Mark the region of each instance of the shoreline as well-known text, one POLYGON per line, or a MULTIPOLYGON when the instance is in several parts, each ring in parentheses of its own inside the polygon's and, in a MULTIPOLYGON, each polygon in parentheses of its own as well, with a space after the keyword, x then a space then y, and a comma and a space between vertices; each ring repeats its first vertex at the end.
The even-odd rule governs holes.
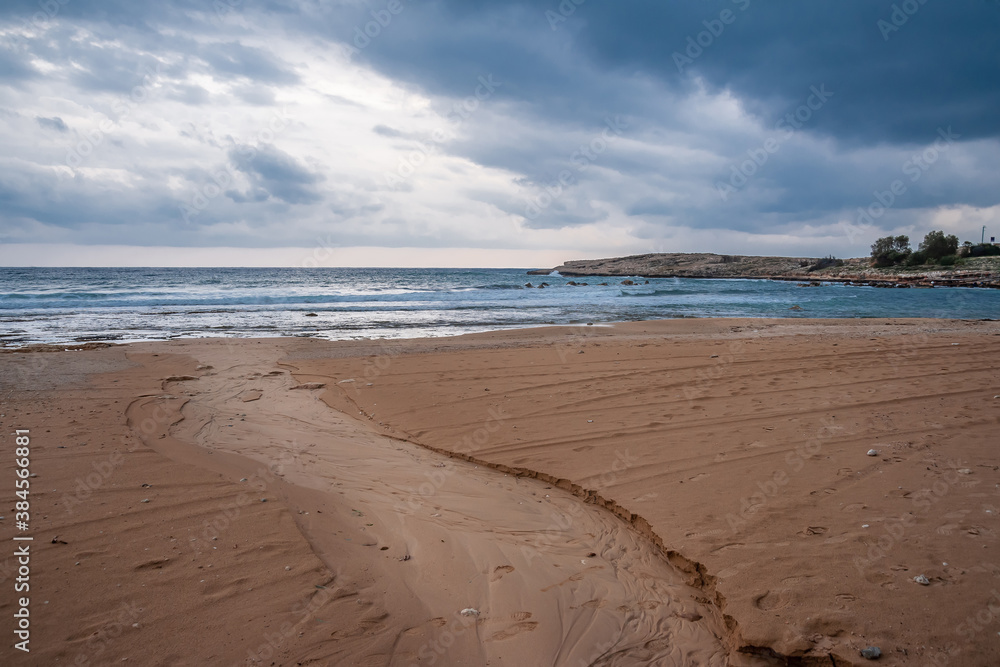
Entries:
MULTIPOLYGON (((470 336, 486 336, 514 332, 533 332, 551 329, 600 328, 611 328, 635 324, 693 321, 711 322, 716 321, 787 322, 825 324, 856 322, 861 324, 887 320, 900 321, 955 322, 996 322, 1000 319, 990 318, 911 317, 858 316, 847 318, 835 315, 827 317, 818 316, 803 317, 799 315, 722 317, 691 315, 681 315, 676 317, 646 320, 626 320, 527 325, 516 326, 434 336, 426 336, 383 338, 364 337, 347 339, 329 339, 318 336, 289 336, 285 335, 242 337, 209 336, 127 340, 114 339, 77 341, 61 343, 32 342, 21 345, 0 345, 0 355, 9 354, 41 352, 81 351, 135 345, 192 341, 221 340, 237 341, 312 340, 336 344, 371 344, 383 342, 403 343, 407 342, 452 340, 470 336)), ((733 280, 796 280, 781 278, 726 278, 733 280)))
MULTIPOLYGON (((974 591, 987 588, 1000 572, 961 558, 963 539, 982 541, 984 562, 998 535, 981 517, 943 533, 927 522, 978 502, 971 495, 991 487, 999 463, 984 439, 995 427, 995 370, 981 360, 999 358, 1000 327, 990 322, 951 320, 687 318, 596 327, 544 327, 439 338, 329 342, 313 339, 199 339, 93 346, 71 355, 0 354, 7 371, 4 427, 42 408, 48 429, 97 437, 118 430, 132 443, 124 451, 127 466, 151 460, 165 473, 147 490, 120 464, 75 509, 120 538, 128 523, 100 515, 132 494, 129 512, 157 510, 201 474, 214 479, 190 517, 220 515, 218 497, 239 498, 255 469, 229 459, 233 454, 258 460, 270 501, 240 504, 221 541, 238 532, 239 561, 210 563, 236 580, 281 581, 286 567, 252 556, 258 521, 285 526, 292 575, 309 573, 321 583, 293 586, 296 595, 335 589, 347 597, 320 601, 308 616, 347 625, 354 599, 371 599, 374 637, 410 626, 413 656, 440 634, 431 620, 452 618, 423 608, 434 595, 424 592, 393 608, 343 582, 369 582, 365 591, 401 585, 398 542, 408 543, 414 569, 430 574, 424 538, 448 496, 470 509, 478 505, 469 483, 478 472, 452 474, 453 466, 487 466, 510 495, 536 484, 568 492, 561 515, 575 517, 572 507, 602 507, 654 542, 686 582, 704 590, 719 617, 730 664, 784 664, 783 658, 857 664, 865 641, 881 646, 885 665, 946 655, 970 665, 998 656, 988 644, 970 643, 920 611, 930 590, 937 610, 957 619, 979 610, 974 591), (349 443, 390 441, 386 454, 415 445, 428 452, 401 466, 379 463, 388 479, 402 480, 410 468, 445 478, 429 496, 397 486, 429 526, 413 531, 400 522, 391 491, 371 493, 322 462, 339 436, 349 443), (349 547, 318 537, 338 531, 379 531, 376 543, 391 546, 384 564, 359 579, 331 569, 331 563, 353 563, 360 574, 376 546, 349 547), (880 491, 882 474, 914 492, 942 480, 948 490, 928 508, 880 491), (280 444, 298 421, 341 433, 310 442, 302 431, 297 450, 280 444), (971 400, 984 400, 985 416, 944 431, 912 426, 972 414, 971 400), (872 552, 905 506, 915 515, 884 555, 872 552), (110 419, 89 414, 98 395, 79 384, 87 377, 103 386, 110 419), (351 490, 341 501, 315 473, 325 465, 351 490), (369 529, 340 502, 367 497, 369 529), (951 567, 933 569, 919 554, 943 550, 951 567), (907 628, 891 628, 878 620, 892 610, 906 619, 907 628), (908 581, 917 567, 930 578, 929 588, 908 581), (847 495, 865 508, 831 511, 847 495), (881 440, 879 457, 864 456, 869 443, 881 440), (949 467, 957 453, 971 473, 949 467), (923 471, 932 459, 945 476, 923 471), (767 396, 770 416, 753 402, 767 396), (818 562, 833 570, 817 578, 818 562), (146 418, 157 426, 143 433, 146 418)), ((465 625, 455 616, 459 653, 486 650, 509 656, 570 640, 552 637, 552 612, 542 612, 548 593, 529 605, 518 591, 545 588, 522 560, 516 539, 503 562, 483 563, 480 546, 472 572, 502 573, 483 590, 499 606, 465 625), (522 607, 502 606, 513 591, 522 607)), ((44 530, 70 543, 105 541, 67 518, 58 504, 91 467, 87 459, 68 460, 40 437, 39 473, 61 492, 36 498, 53 518, 44 530)), ((262 603, 297 628, 269 649, 281 664, 350 645, 364 655, 377 649, 341 634, 337 642, 302 621, 293 596, 262 603)), ((141 586, 165 575, 177 586, 207 562, 195 557, 158 561, 126 574, 133 561, 103 567, 121 567, 132 597, 146 599, 141 586)), ((143 645, 165 652, 163 618, 150 626, 108 641, 110 651, 125 658, 143 645)), ((214 551, 199 522, 163 516, 163 531, 188 530, 207 553, 214 551)), ((574 540, 564 520, 549 534, 543 514, 541 552, 558 564, 557 537, 574 540)), ((51 577, 62 544, 38 544, 41 582, 51 577)), ((224 627, 249 642, 270 632, 248 621, 224 627)), ((61 586, 94 585, 93 556, 83 556, 80 585, 68 579, 61 586)), ((243 605, 246 594, 225 586, 221 604, 243 605)), ((57 623, 46 637, 68 656, 74 640, 58 639, 57 623)), ((442 540, 465 530, 472 541, 472 526, 464 522, 445 529, 442 540)), ((638 614, 630 632, 644 632, 655 616, 638 614)), ((170 629, 184 637, 202 637, 203 630, 190 625, 170 629)), ((587 568, 573 588, 603 581, 587 568)), ((502 521, 495 498, 479 506, 502 521)), ((455 576, 465 555, 437 577, 455 576)), ((82 609, 102 608, 83 592, 82 609)), ((38 605, 39 627, 54 623, 38 605)), ((100 610, 106 626, 117 608, 100 610)))

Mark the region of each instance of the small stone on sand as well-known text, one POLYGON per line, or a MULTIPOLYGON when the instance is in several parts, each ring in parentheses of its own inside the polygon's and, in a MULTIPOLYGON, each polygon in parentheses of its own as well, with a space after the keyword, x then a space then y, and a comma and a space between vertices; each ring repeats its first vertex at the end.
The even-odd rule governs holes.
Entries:
POLYGON ((879 648, 873 646, 869 646, 864 649, 860 650, 861 656, 869 660, 878 660, 881 656, 881 652, 879 648))

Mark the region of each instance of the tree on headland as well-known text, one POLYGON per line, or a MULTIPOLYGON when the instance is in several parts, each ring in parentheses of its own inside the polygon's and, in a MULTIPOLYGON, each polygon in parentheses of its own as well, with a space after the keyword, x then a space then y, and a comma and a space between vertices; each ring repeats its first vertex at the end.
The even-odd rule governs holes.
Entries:
POLYGON ((905 235, 894 236, 890 236, 879 238, 871 247, 871 256, 874 260, 877 267, 888 267, 903 263, 911 253, 909 237, 905 235))
POLYGON ((943 231, 930 231, 919 245, 919 251, 924 255, 927 260, 939 260, 944 257, 953 256, 957 254, 959 242, 958 237, 954 235, 945 235, 943 231))

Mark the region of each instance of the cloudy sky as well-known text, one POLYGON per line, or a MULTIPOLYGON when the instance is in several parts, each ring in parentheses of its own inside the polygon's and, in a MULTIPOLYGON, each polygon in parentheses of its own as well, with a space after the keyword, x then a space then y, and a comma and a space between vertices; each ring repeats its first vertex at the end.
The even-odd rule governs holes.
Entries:
POLYGON ((1000 233, 1000 7, 996 0, 687 0, 679 2, 588 0, 179 0, 148 3, 131 0, 4 0, 0 19, 0 265, 314 265, 550 266, 567 259, 662 251, 858 256, 880 235, 906 233, 916 240, 935 228, 972 240, 1000 233))

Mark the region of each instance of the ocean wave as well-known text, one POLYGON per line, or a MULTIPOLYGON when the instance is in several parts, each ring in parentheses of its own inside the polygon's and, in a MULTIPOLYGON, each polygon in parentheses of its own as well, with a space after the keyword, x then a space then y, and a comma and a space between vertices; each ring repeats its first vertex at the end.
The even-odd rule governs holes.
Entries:
POLYGON ((690 317, 780 317, 792 315, 789 306, 800 303, 804 310, 793 313, 811 317, 897 317, 1000 318, 1000 291, 886 290, 849 286, 820 290, 793 289, 792 284, 761 280, 650 279, 650 284, 620 285, 625 276, 576 278, 590 287, 568 287, 559 272, 551 273, 549 289, 525 289, 524 283, 545 280, 546 276, 528 276, 523 270, 377 269, 324 270, 236 269, 121 270, 42 269, 0 272, 0 344, 17 346, 37 342, 73 342, 76 337, 101 337, 118 342, 205 336, 235 337, 297 335, 339 340, 362 338, 433 336, 522 327, 690 317))

